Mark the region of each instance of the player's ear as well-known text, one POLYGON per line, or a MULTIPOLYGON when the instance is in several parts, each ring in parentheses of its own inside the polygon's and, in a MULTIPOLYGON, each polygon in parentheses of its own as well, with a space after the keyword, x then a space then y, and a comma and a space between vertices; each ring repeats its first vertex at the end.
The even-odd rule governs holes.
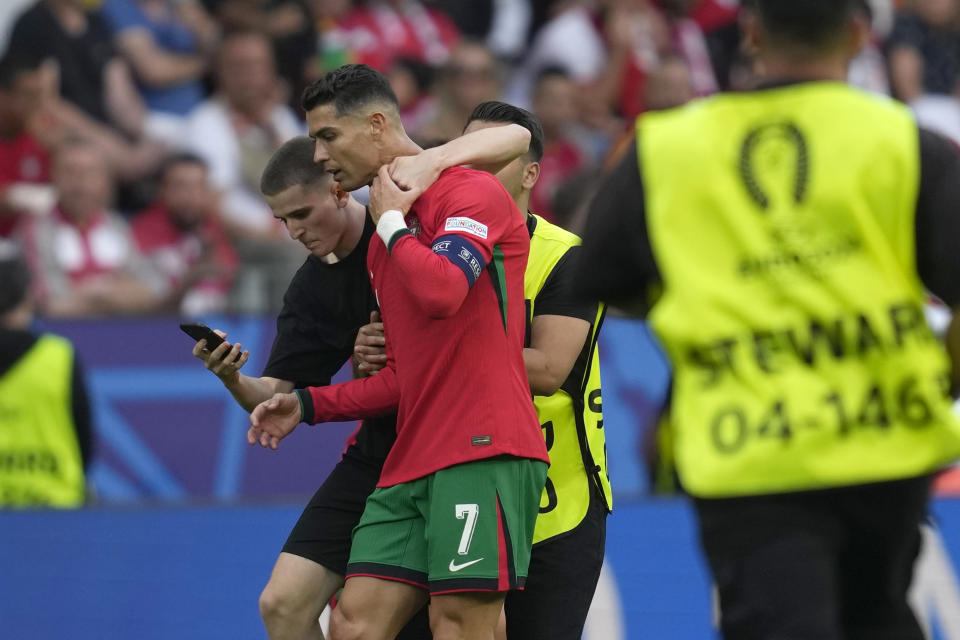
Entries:
POLYGON ((340 184, 334 180, 331 185, 331 193, 336 203, 338 208, 345 208, 350 198, 350 194, 341 188, 340 184))
POLYGON ((378 111, 375 111, 368 116, 369 131, 373 140, 379 140, 384 134, 387 128, 387 120, 386 115, 378 111))
POLYGON ((534 186, 539 178, 541 167, 539 162, 531 162, 524 166, 521 185, 525 190, 531 190, 534 186))

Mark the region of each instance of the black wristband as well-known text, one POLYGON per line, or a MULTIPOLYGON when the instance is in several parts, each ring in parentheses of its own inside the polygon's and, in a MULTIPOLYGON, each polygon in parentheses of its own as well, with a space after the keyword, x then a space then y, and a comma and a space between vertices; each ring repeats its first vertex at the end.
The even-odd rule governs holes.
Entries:
POLYGON ((413 235, 413 233, 410 229, 405 228, 397 230, 391 237, 387 245, 388 255, 398 240, 407 235, 413 235))
POLYGON ((312 397, 307 389, 297 389, 296 392, 300 404, 301 414, 301 421, 310 424, 314 424, 315 420, 315 412, 312 397))

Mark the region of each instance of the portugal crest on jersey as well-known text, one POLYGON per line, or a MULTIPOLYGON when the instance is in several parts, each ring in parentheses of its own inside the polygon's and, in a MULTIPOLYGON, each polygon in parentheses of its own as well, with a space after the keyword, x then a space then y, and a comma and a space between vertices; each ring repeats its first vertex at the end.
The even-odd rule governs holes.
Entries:
POLYGON ((421 229, 421 225, 418 217, 415 213, 407 216, 405 220, 407 226, 415 237, 419 236, 421 229))

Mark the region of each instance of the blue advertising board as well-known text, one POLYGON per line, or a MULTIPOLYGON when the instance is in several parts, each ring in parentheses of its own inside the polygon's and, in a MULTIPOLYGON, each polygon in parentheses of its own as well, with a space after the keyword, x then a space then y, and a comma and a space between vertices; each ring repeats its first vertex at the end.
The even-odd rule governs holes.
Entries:
MULTIPOLYGON (((257 612, 257 599, 286 535, 301 510, 298 505, 235 505, 198 507, 99 508, 76 511, 0 512, 0 637, 21 640, 68 638, 73 640, 262 639, 266 637, 257 612)), ((711 587, 697 544, 693 516, 688 504, 680 499, 632 501, 619 505, 609 520, 605 568, 584 635, 585 640, 714 640, 711 587)), ((960 499, 940 499, 933 506, 940 529, 928 532, 917 572, 914 600, 932 640, 960 640, 960 589, 957 578, 960 558, 960 499)))
MULTIPOLYGON (((41 327, 72 339, 86 371, 97 439, 90 479, 101 503, 122 504, 146 499, 173 503, 184 499, 223 500, 310 495, 337 461, 356 423, 333 423, 298 429, 276 452, 247 445, 248 416, 218 381, 191 353, 192 341, 178 329, 179 318, 47 322, 41 327)), ((667 387, 667 367, 643 323, 608 317, 600 336, 604 422, 607 434, 610 475, 616 491, 624 496, 645 493, 649 482, 639 453, 645 435, 654 423, 667 387)), ((207 317, 206 325, 224 330, 231 340, 239 341, 252 354, 243 371, 249 375, 261 375, 275 333, 274 320, 260 317, 207 317)), ((349 379, 348 369, 335 376, 335 381, 349 379)))

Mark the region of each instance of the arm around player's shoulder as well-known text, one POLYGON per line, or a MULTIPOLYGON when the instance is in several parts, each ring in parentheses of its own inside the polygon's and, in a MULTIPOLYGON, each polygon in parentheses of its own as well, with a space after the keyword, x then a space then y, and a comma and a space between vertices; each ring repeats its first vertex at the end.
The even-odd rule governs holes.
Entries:
POLYGON ((508 236, 525 234, 524 220, 512 198, 495 176, 486 172, 462 167, 453 167, 443 172, 437 182, 426 194, 430 194, 435 208, 437 237, 449 234, 465 235, 486 253, 485 258, 489 261, 492 247, 508 236))
POLYGON ((920 129, 920 184, 916 212, 916 256, 918 272, 925 286, 952 308, 960 304, 960 148, 950 140, 928 130, 920 129))

